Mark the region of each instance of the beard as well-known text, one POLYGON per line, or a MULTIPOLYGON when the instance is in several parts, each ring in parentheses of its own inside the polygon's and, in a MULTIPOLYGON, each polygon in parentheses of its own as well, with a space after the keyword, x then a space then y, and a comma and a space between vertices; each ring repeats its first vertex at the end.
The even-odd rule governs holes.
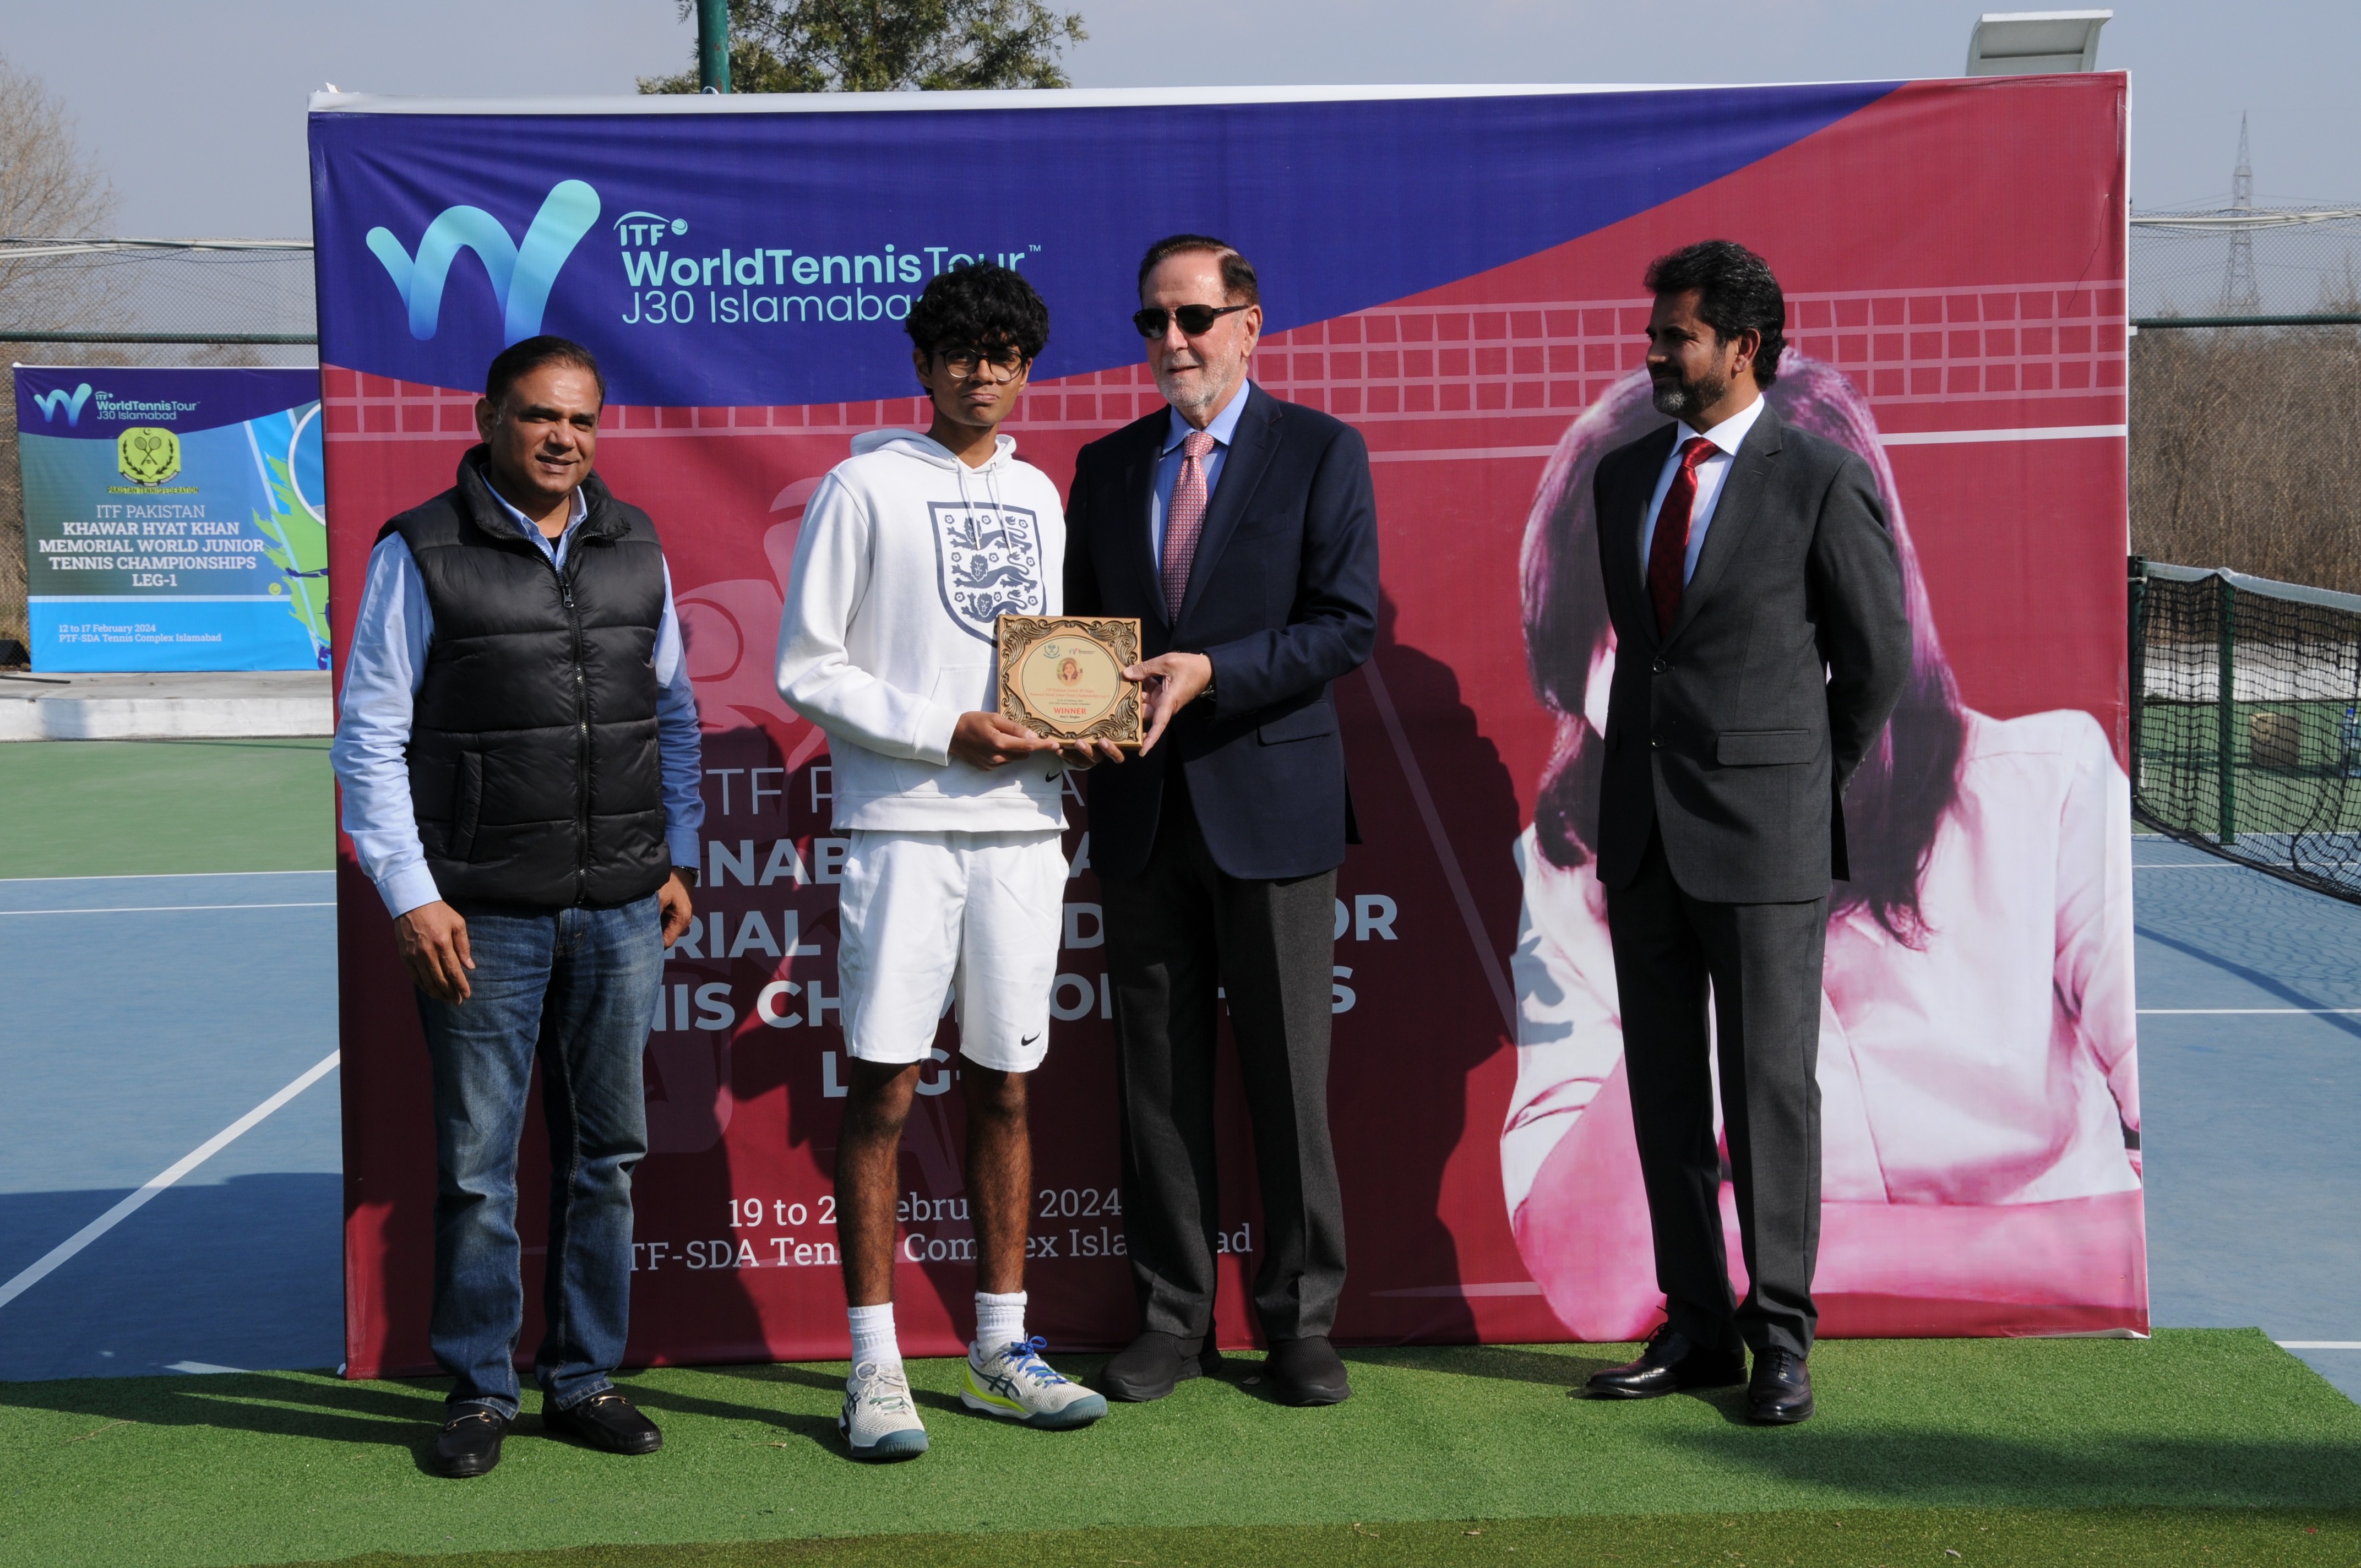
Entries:
POLYGON ((1169 403, 1184 413, 1209 411, 1224 400, 1243 377, 1244 364, 1206 361, 1202 359, 1200 365, 1189 367, 1197 373, 1187 379, 1169 372, 1156 376, 1159 389, 1169 403))
POLYGON ((1728 381, 1709 371, 1696 379, 1674 382, 1652 381, 1652 401, 1657 411, 1668 416, 1684 417, 1716 401, 1728 391, 1728 381))

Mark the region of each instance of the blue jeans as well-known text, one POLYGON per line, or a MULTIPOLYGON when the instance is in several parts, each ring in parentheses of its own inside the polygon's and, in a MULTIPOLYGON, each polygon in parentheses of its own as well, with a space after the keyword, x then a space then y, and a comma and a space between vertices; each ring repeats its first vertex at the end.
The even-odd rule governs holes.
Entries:
POLYGON ((627 1341, 631 1261, 631 1173, 647 1150, 642 1061, 661 980, 664 954, 658 901, 653 895, 619 907, 545 912, 463 905, 473 963, 470 1000, 454 1005, 417 993, 433 1072, 438 1177, 431 1346, 437 1362, 457 1380, 448 1398, 517 1414, 521 1388, 512 1360, 522 1332, 523 1300, 516 1218, 518 1151, 533 1065, 539 1059, 552 1173, 544 1295, 545 1332, 533 1365, 546 1402, 566 1409, 606 1389, 627 1341))

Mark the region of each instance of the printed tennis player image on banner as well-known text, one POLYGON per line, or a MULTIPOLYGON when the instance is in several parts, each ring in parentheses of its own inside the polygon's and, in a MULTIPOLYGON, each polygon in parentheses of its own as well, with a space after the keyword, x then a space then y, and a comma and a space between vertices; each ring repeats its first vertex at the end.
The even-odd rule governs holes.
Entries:
POLYGON ((317 373, 308 369, 71 367, 16 366, 15 390, 24 498, 30 651, 35 669, 58 672, 324 669, 329 666, 327 546, 317 373))
MULTIPOLYGON (((1336 1333, 1345 1343, 1630 1339, 1660 1313, 1625 1082, 1618 1000, 1593 853, 1612 634, 1603 601, 1590 477, 1601 455, 1657 427, 1642 368, 1648 260, 1698 238, 1734 238, 1767 258, 1786 291, 1788 350, 1768 395, 1783 418, 1866 459, 1901 553, 1915 649, 1908 693, 1847 800, 1852 866, 1829 911, 1819 1054, 1826 1180, 1817 1290, 1824 1334, 2145 1332, 2147 1316, 2125 779, 2125 78, 2094 73, 1958 82, 1666 90, 1474 89, 675 98, 451 104, 319 95, 312 117, 331 565, 354 583, 385 520, 451 485, 491 356, 537 332, 587 344, 607 377, 598 466, 610 488, 653 514, 669 562, 705 732, 707 845, 697 925, 671 954, 646 1055, 652 1151, 638 1171, 631 1356, 638 1362, 842 1357, 846 1335, 830 1174, 844 1088, 837 904, 844 859, 826 740, 773 689, 777 620, 806 502, 859 433, 928 422, 901 322, 928 276, 980 258, 1018 268, 1049 303, 1051 337, 1008 434, 1062 487, 1080 446, 1162 406, 1130 319, 1140 253, 1176 231, 1219 235, 1257 264, 1268 323, 1251 375, 1268 392, 1352 422, 1367 439, 1377 487, 1384 584, 1377 654, 1334 689, 1362 838, 1339 873, 1331 1098, 1351 1263, 1336 1333), (1240 181, 1235 148, 1273 149, 1240 181)), ((381 903, 345 848, 340 876, 349 1365, 354 1376, 425 1371, 434 1168, 425 1055, 381 903)), ((1137 1328, 1117 1175, 1112 1013, 1087 809, 1069 787, 1067 909, 1050 1053, 1038 1076, 1030 1325, 1064 1349, 1114 1348, 1137 1328)), ((973 1274, 954 1025, 947 1015, 904 1146, 896 1320, 913 1354, 961 1347, 973 1274)), ((1224 1078, 1221 1337, 1244 1344, 1263 1230, 1235 1076, 1224 1078)), ((539 1235, 543 1181, 531 1176, 521 1230, 539 1235)))

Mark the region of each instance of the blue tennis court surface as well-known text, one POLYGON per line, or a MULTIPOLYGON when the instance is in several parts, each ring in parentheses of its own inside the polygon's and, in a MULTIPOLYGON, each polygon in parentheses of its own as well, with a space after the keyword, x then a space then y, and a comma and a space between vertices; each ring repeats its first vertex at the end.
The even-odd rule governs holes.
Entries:
MULTIPOLYGON (((2260 1326, 2275 1339, 2348 1347, 2295 1351, 2351 1396, 2361 1397, 2361 1145, 2354 1127, 2361 1083, 2361 911, 2158 838, 2135 841, 2146 1168, 2154 1321, 2166 1326, 2260 1326)), ((319 1067, 336 1046, 331 873, 0 881, 0 991, 9 1001, 0 1036, 0 1290, 155 1178, 319 1067)), ((241 1367, 327 1367, 342 1360, 336 1075, 328 1070, 176 1182, 0 1306, 0 1379, 241 1367)))

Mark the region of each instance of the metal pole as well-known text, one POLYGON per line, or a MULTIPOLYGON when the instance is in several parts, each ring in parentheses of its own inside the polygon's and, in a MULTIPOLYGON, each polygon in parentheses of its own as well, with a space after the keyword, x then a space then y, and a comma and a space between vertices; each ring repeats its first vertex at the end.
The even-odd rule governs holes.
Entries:
POLYGON ((2236 839, 2235 767, 2235 588, 2227 579, 2216 577, 2219 623, 2217 663, 2218 841, 2227 847, 2236 839))
POLYGON ((2144 655, 2147 563, 2144 557, 2131 555, 2128 562, 2127 602, 2128 620, 2127 652, 2128 746, 2132 792, 2136 801, 2140 796, 2143 770, 2145 701, 2144 655))
POLYGON ((729 22, 728 0, 697 0, 698 38, 698 71, 700 90, 705 93, 726 93, 730 92, 729 22))

